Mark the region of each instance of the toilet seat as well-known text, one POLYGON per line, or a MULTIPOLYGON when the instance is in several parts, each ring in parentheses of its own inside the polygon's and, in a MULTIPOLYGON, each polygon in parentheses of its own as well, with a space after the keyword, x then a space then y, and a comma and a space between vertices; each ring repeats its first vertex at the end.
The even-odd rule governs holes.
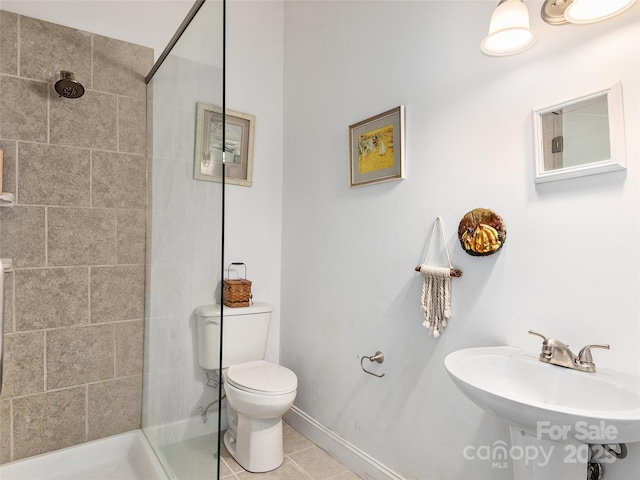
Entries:
POLYGON ((259 360, 230 366, 227 370, 226 375, 226 379, 229 384, 239 389, 249 392, 264 395, 282 395, 290 393, 297 389, 297 378, 294 372, 283 366, 275 364, 263 360, 259 360))

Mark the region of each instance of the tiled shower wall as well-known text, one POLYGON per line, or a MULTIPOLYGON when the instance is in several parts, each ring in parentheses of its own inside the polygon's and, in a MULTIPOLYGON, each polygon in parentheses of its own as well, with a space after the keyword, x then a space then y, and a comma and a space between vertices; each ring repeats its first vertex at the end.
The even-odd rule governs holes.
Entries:
POLYGON ((0 147, 4 152, 3 191, 16 193, 16 206, 0 209, 0 257, 13 259, 15 271, 5 277, 4 377, 0 421, 0 464, 140 427, 143 344, 146 180, 145 165, 145 76, 153 64, 153 50, 0 10, 0 147), (87 91, 80 99, 59 98, 52 87, 62 69, 74 72, 87 91))

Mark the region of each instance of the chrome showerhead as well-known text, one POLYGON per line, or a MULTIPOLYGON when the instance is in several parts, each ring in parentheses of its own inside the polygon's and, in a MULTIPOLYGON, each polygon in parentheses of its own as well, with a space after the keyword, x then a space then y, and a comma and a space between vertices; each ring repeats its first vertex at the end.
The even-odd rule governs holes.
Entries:
POLYGON ((73 72, 65 71, 60 71, 60 79, 55 83, 54 88, 60 97, 71 98, 79 98, 84 94, 85 90, 82 84, 75 80, 75 76, 73 72))

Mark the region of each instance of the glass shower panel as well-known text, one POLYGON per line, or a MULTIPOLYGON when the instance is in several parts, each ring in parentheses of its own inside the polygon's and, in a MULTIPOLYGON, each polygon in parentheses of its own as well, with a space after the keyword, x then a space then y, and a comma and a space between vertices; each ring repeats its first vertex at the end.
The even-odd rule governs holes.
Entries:
POLYGON ((219 429, 218 402, 219 390, 212 373, 201 368, 198 359, 195 307, 220 302, 220 290, 223 235, 223 184, 194 179, 194 162, 197 131, 197 104, 202 103, 221 107, 223 103, 223 47, 224 1, 207 0, 197 11, 180 36, 147 84, 148 162, 147 280, 145 310, 145 346, 142 418, 143 430, 171 479, 213 479, 218 477, 218 460, 217 456, 219 429))

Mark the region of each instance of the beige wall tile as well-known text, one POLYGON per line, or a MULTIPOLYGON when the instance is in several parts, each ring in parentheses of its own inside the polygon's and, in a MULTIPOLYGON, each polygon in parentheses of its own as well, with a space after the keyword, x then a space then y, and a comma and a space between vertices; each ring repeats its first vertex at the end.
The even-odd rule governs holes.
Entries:
POLYGON ((144 325, 142 319, 130 322, 119 322, 115 324, 116 373, 116 377, 136 375, 141 375, 143 370, 144 325))
POLYGON ((110 150, 117 150, 117 100, 115 96, 91 91, 87 91, 82 97, 75 99, 60 98, 56 95, 51 95, 50 110, 50 135, 51 143, 63 145, 110 150))
POLYGON ((90 151, 85 149, 26 143, 20 143, 18 147, 18 153, 20 161, 20 172, 18 186, 19 195, 18 202, 24 204, 83 206, 90 206, 90 151))
POLYGON ((92 206, 97 207, 124 208, 145 208, 146 199, 145 194, 146 182, 145 175, 145 156, 137 155, 95 151, 92 155, 92 206))
POLYGON ((115 211, 107 209, 63 208, 48 207, 48 259, 49 265, 63 266, 80 265, 111 264, 115 263, 115 211))
POLYGON ((91 322, 93 323, 140 319, 144 318, 144 265, 133 266, 91 267, 91 322))
POLYGON ((10 400, 0 400, 0 464, 11 461, 11 405, 10 400))
POLYGON ((70 327, 47 331, 46 338, 46 389, 49 390, 109 379, 114 377, 114 324, 107 324, 82 327, 70 327))
POLYGON ((118 127, 119 151, 140 154, 145 154, 146 142, 146 103, 144 99, 140 100, 124 97, 119 97, 118 102, 118 127))
POLYGON ((17 142, 4 140, 0 139, 0 149, 3 150, 3 160, 2 191, 7 192, 16 193, 16 158, 17 142))
POLYGON ((88 441, 140 428, 141 423, 142 375, 129 377, 88 385, 88 441))
POLYGON ((13 208, 0 208, 0 257, 5 258, 11 258, 15 267, 45 266, 45 207, 30 207, 14 206, 13 208))
POLYGON ((15 311, 16 319, 16 331, 22 331, 85 324, 89 324, 89 309, 88 288, 89 278, 88 267, 79 267, 75 268, 56 268, 29 270, 19 270, 15 271, 16 279, 15 311))
POLYGON ((6 76, 2 75, 0 79, 0 119, 0 137, 12 139, 46 143, 48 141, 47 134, 47 119, 48 85, 41 82, 6 76))
POLYGON ((116 211, 117 233, 117 264, 145 264, 145 243, 146 221, 146 210, 122 210, 120 209, 116 211))
POLYGON ((146 129, 147 131, 145 135, 146 141, 145 153, 149 156, 153 156, 153 115, 154 111, 153 96, 154 87, 153 86, 153 80, 152 78, 147 86, 146 105, 146 129))
POLYGON ((29 17, 20 16, 20 72, 21 76, 53 83, 58 80, 60 70, 70 71, 74 73, 76 80, 84 84, 85 88, 90 87, 91 75, 91 34, 81 31, 29 17))
POLYGON ((140 427, 141 409, 141 374, 143 362, 143 328, 146 201, 145 149, 146 109, 144 77, 153 64, 153 50, 26 17, 0 11, 0 108, 0 149, 4 150, 3 190, 18 194, 18 207, 0 210, 0 256, 13 258, 17 270, 7 276, 5 296, 6 327, 5 388, 3 394, 16 396, 0 403, 0 463, 66 447, 86 441, 86 418, 87 393, 90 389, 95 417, 90 426, 92 439, 140 427), (80 99, 61 99, 52 88, 61 70, 72 71, 88 91, 80 99), (97 268, 91 278, 91 265, 112 265, 117 263, 122 266, 97 268), (94 152, 97 159, 96 170, 92 176, 94 152), (91 181, 95 181, 95 195, 91 198, 91 181), (91 319, 90 296, 95 308, 91 319))
POLYGON ((44 331, 36 332, 5 334, 5 346, 3 369, 3 384, 2 397, 6 398, 43 392, 44 388, 44 331))
POLYGON ((17 75, 17 16, 16 14, 0 10, 0 73, 4 73, 13 75, 17 75))
POLYGON ((15 272, 5 273, 4 282, 4 333, 10 333, 14 331, 13 319, 14 319, 13 313, 14 297, 13 293, 14 291, 14 278, 15 272))
POLYGON ((144 99, 146 94, 146 87, 144 80, 147 74, 153 65, 153 50, 146 47, 139 46, 113 39, 96 35, 94 39, 94 89, 120 95, 144 99))
POLYGON ((85 406, 86 386, 69 389, 13 399, 14 460, 78 444, 85 441, 85 420, 86 410, 85 406))

